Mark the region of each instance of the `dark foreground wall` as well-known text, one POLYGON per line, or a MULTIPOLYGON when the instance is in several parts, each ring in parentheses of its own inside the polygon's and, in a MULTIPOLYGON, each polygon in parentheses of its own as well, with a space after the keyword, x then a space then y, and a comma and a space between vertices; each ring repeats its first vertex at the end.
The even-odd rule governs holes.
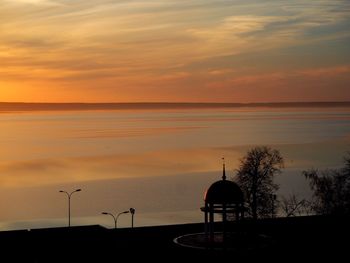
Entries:
MULTIPOLYGON (((90 226, 66 228, 59 228, 0 232, 0 245, 1 251, 0 262, 123 262, 136 262, 141 260, 145 262, 224 262, 263 261, 283 262, 288 261, 323 260, 327 258, 333 262, 342 262, 341 258, 348 260, 350 247, 349 217, 301 217, 297 218, 285 218, 262 220, 255 222, 247 221, 240 225, 234 224, 230 225, 230 230, 262 234, 270 238, 264 246, 254 247, 243 247, 238 249, 228 250, 196 249, 181 247, 173 242, 174 238, 185 234, 202 232, 204 228, 203 224, 193 224, 147 227, 128 229, 109 230, 99 226, 90 226)), ((217 224, 215 229, 220 230, 221 225, 217 224)))

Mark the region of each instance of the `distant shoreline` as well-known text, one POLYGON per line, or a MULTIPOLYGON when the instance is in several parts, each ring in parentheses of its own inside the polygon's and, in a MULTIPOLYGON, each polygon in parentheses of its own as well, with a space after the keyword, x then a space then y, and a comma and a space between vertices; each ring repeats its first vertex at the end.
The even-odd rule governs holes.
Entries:
POLYGON ((166 110, 177 109, 212 109, 235 108, 310 108, 329 108, 350 107, 350 101, 346 101, 342 102, 285 102, 263 103, 201 103, 183 102, 179 103, 169 102, 162 102, 118 103, 33 103, 11 102, 0 102, 0 112, 23 111, 74 111, 97 110, 153 110, 162 109, 166 110))

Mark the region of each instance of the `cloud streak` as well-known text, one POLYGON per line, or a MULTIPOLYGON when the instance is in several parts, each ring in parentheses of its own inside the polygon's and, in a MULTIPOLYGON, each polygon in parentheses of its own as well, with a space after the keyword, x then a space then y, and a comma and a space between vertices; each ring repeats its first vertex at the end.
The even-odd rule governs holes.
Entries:
MULTIPOLYGON (((50 100, 77 100, 77 95, 87 89, 114 90, 118 95, 113 96, 113 100, 149 100, 144 94, 152 94, 155 100, 176 100, 174 87, 181 85, 194 89, 194 93, 200 93, 203 86, 202 81, 197 79, 198 74, 197 70, 189 70, 195 64, 213 62, 209 67, 210 72, 234 71, 238 69, 225 66, 216 67, 222 57, 231 57, 233 61, 236 56, 255 53, 272 53, 278 50, 297 46, 303 47, 350 37, 346 25, 350 24, 348 1, 319 1, 307 2, 298 0, 261 3, 260 1, 147 1, 143 0, 131 1, 46 1, 32 0, 10 1, 0 0, 0 58, 2 65, 0 70, 2 94, 1 100, 11 100, 14 96, 7 95, 6 90, 16 87, 20 90, 29 90, 34 86, 39 87, 43 93, 47 89, 62 91, 62 95, 50 100), (162 91, 166 86, 169 93, 162 91), (25 84, 16 80, 26 80, 25 84), (153 87, 150 81, 155 81, 153 87), (65 94, 68 89, 71 93, 65 94)), ((110 92, 107 96, 100 96, 97 100, 105 101, 110 98, 110 92)), ((210 74, 213 78, 205 77, 213 82, 219 74, 210 74)), ((33 100, 33 98, 24 98, 19 95, 18 100, 33 100)), ((87 100, 94 100, 96 94, 91 94, 87 100)), ((264 69, 264 64, 258 63, 257 68, 264 69)), ((208 100, 211 96, 207 96, 201 100, 208 100)), ((246 66, 243 62, 239 70, 246 66)))

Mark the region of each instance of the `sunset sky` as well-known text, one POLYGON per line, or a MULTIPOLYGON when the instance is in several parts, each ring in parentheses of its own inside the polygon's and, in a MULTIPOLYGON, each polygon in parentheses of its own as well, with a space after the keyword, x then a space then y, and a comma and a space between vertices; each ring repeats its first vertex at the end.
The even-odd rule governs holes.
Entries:
POLYGON ((350 101, 350 1, 324 0, 307 1, 291 0, 282 1, 218 0, 26 0, 0 0, 0 101, 51 102, 140 102, 144 101, 239 102, 312 101, 350 101))

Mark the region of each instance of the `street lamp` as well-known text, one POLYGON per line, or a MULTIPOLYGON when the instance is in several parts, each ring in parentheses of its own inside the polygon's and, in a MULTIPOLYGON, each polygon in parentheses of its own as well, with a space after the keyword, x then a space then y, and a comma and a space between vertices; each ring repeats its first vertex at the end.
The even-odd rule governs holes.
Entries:
POLYGON ((136 210, 134 209, 136 208, 130 208, 129 210, 132 216, 132 229, 134 226, 134 215, 136 210))
POLYGON ((67 195, 68 199, 68 227, 70 227, 70 216, 71 212, 70 209, 71 205, 70 204, 71 196, 76 192, 80 192, 81 190, 82 189, 77 189, 75 190, 70 193, 67 192, 62 190, 58 191, 61 193, 65 193, 67 195))
POLYGON ((105 215, 109 215, 113 217, 115 225, 115 229, 117 229, 117 222, 118 218, 121 214, 125 214, 130 212, 131 211, 126 211, 128 210, 121 212, 116 215, 118 216, 114 216, 113 214, 106 212, 102 212, 101 214, 105 215))

